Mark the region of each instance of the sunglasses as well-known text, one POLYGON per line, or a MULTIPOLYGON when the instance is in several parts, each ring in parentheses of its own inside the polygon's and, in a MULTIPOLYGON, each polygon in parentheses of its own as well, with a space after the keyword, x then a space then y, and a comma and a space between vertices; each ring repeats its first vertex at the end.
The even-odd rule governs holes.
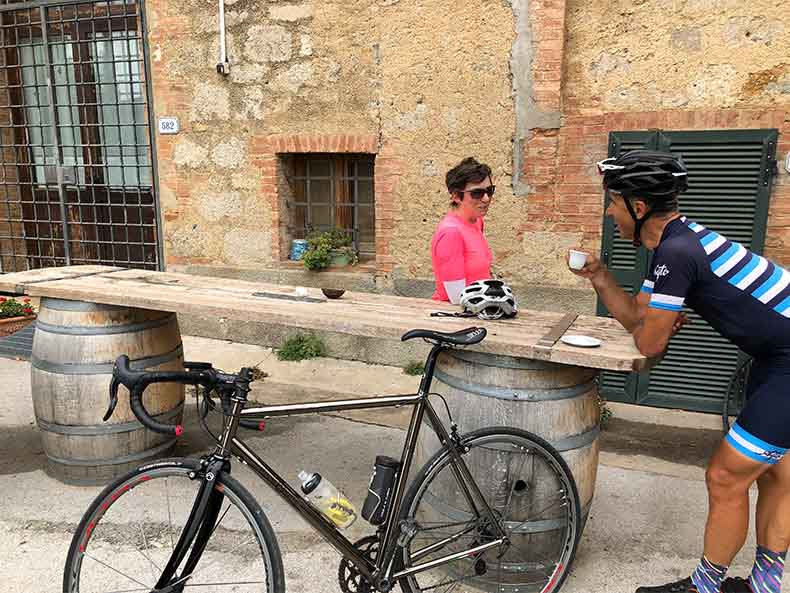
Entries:
POLYGON ((463 194, 467 193, 475 200, 481 200, 485 194, 489 197, 493 197, 496 187, 494 184, 485 188, 478 188, 470 190, 462 191, 457 192, 463 194))

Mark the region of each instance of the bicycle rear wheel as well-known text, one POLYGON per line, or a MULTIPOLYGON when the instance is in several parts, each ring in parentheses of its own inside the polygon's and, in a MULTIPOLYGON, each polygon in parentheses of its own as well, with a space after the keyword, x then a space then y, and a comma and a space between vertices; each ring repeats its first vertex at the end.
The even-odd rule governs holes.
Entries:
MULTIPOLYGON (((525 431, 510 427, 491 427, 469 433, 462 440, 465 451, 463 458, 482 494, 510 539, 510 544, 491 548, 480 554, 451 562, 401 579, 400 584, 404 593, 432 592, 439 593, 478 591, 497 593, 552 593, 558 591, 569 571, 582 529, 579 498, 573 477, 565 461, 546 441, 525 431)), ((402 567, 409 568, 495 540, 496 534, 469 502, 462 490, 448 449, 442 448, 425 466, 416 477, 404 499, 401 519, 411 522, 415 535, 399 556, 402 567)))
MULTIPOLYGON (((193 459, 169 459, 144 466, 116 480, 98 496, 85 514, 74 535, 66 561, 63 585, 64 593, 152 592, 187 521, 201 481, 190 476, 200 469, 200 461, 193 459)), ((281 556, 274 532, 259 505, 244 487, 226 473, 215 486, 224 496, 214 529, 194 572, 183 581, 185 590, 251 593, 284 593, 285 589, 281 556)))

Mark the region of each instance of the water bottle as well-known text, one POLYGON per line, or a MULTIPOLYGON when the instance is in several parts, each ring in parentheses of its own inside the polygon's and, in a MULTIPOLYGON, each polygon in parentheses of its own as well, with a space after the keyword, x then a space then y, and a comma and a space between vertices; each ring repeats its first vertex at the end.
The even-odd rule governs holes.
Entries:
POLYGON ((344 529, 353 524, 357 517, 356 510, 353 504, 330 482, 318 473, 313 473, 302 470, 297 474, 302 483, 301 488, 307 499, 339 528, 344 529))
POLYGON ((377 455, 369 486, 368 494, 363 506, 362 513, 363 518, 373 525, 377 526, 384 523, 391 500, 394 483, 400 467, 400 462, 390 457, 377 455))

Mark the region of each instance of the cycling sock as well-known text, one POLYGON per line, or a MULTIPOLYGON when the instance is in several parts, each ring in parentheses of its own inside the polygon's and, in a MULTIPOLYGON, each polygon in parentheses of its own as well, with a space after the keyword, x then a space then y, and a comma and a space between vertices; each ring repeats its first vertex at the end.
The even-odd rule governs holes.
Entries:
POLYGON ((711 562, 704 556, 703 556, 697 568, 694 572, 691 577, 693 583, 699 593, 719 593, 720 589, 721 583, 729 567, 717 565, 711 562))
POLYGON ((755 561, 751 574, 748 580, 753 593, 779 593, 781 590, 784 561, 786 557, 786 553, 775 552, 758 545, 756 550, 755 561))

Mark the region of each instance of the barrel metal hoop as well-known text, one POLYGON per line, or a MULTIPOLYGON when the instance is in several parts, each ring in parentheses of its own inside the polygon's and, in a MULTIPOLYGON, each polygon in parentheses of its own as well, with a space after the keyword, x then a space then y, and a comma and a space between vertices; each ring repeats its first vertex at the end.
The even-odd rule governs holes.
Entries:
POLYGON ((520 389, 474 384, 450 375, 439 369, 435 369, 435 377, 445 384, 456 389, 473 394, 505 400, 520 401, 548 401, 568 399, 576 397, 594 389, 595 385, 595 379, 573 386, 554 389, 520 389))
POLYGON ((158 456, 162 454, 172 447, 176 441, 176 437, 168 440, 161 445, 138 453, 121 457, 116 457, 104 459, 84 459, 80 458, 72 459, 64 459, 47 453, 47 459, 52 462, 68 466, 81 466, 92 467, 112 465, 119 465, 132 462, 136 462, 158 456))
POLYGON ((584 448, 590 445, 597 439, 600 434, 600 427, 596 424, 595 427, 582 433, 557 440, 551 440, 550 443, 554 449, 560 452, 565 452, 574 450, 584 448))
POLYGON ((41 307, 49 309, 61 311, 78 312, 113 311, 121 311, 130 309, 130 307, 115 305, 103 304, 92 302, 70 300, 47 297, 41 299, 41 307))
MULTIPOLYGON (((54 363, 42 359, 33 354, 31 357, 31 364, 33 368, 54 374, 77 375, 111 374, 114 366, 114 362, 101 363, 54 363)), ((132 360, 129 364, 133 370, 144 370, 151 367, 155 367, 183 356, 183 345, 179 344, 175 349, 161 355, 132 360)))
POLYGON ((162 318, 138 323, 122 325, 100 326, 64 326, 38 321, 36 326, 37 330, 43 331, 47 333, 69 335, 110 335, 126 333, 133 333, 158 328, 174 322, 177 318, 176 314, 170 314, 162 318))
POLYGON ((565 366, 560 364, 544 361, 511 357, 503 355, 497 355, 481 352, 461 350, 448 350, 444 353, 453 358, 464 361, 491 367, 515 369, 542 370, 550 370, 565 366))
MULTIPOLYGON (((73 436, 101 436, 111 434, 134 432, 143 428, 139 421, 135 420, 128 422, 111 424, 95 425, 67 425, 49 422, 38 417, 37 421, 41 430, 51 433, 73 436)), ((165 412, 151 416, 159 421, 165 423, 177 417, 183 410, 184 406, 184 402, 180 402, 177 406, 165 412)))

